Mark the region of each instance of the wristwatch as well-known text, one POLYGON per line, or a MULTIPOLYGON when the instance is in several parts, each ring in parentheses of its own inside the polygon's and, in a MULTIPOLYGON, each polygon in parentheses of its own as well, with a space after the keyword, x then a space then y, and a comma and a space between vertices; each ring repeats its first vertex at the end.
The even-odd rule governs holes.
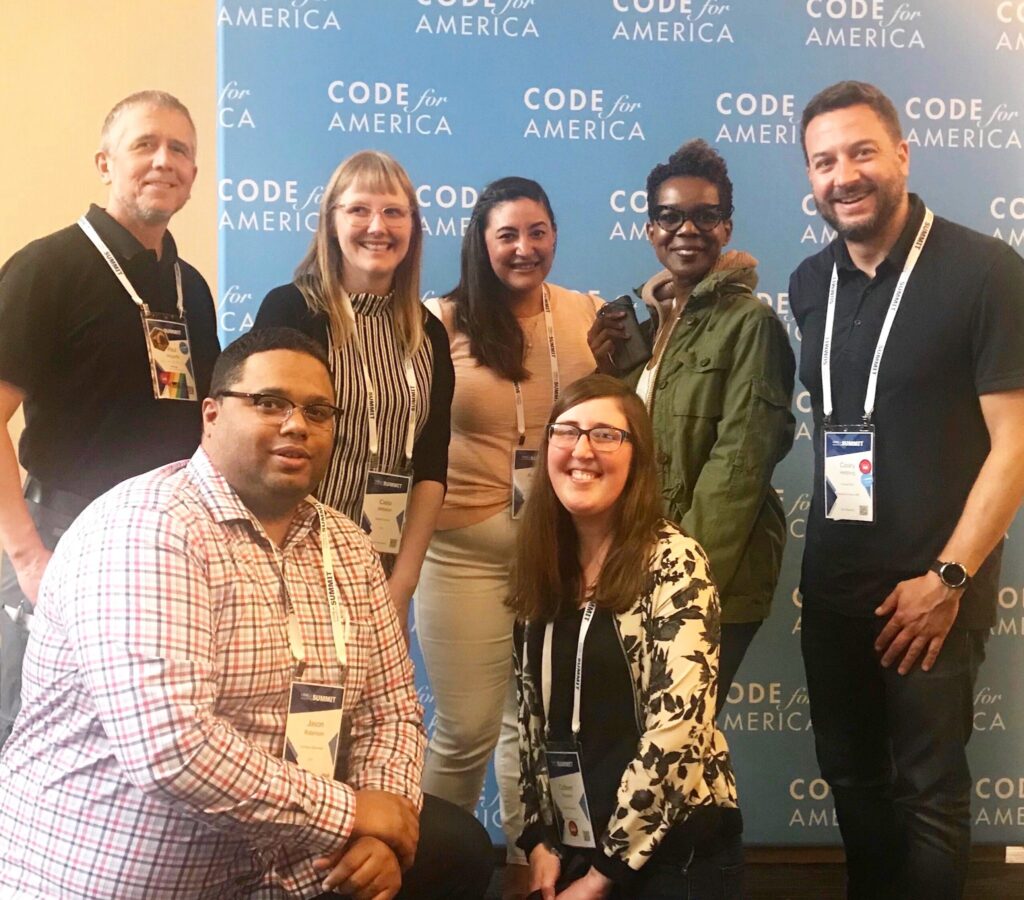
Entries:
POLYGON ((937 560, 930 566, 930 570, 938 574, 943 584, 950 589, 960 589, 965 588, 969 580, 966 568, 959 562, 937 560))

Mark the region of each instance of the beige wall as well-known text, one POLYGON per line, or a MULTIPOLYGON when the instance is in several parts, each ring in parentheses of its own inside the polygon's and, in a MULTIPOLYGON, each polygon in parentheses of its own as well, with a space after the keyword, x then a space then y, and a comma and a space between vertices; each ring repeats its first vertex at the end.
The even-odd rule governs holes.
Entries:
MULTIPOLYGON (((190 108, 199 136, 199 172, 190 202, 171 224, 181 254, 204 274, 216 294, 217 234, 216 226, 215 39, 215 0, 42 0, 4 4, 0 43, 0 109, 3 117, 0 162, 3 184, 3 208, 0 217, 0 259, 5 260, 28 241, 72 223, 91 202, 105 203, 105 193, 93 166, 100 125, 109 108, 120 98, 140 89, 159 88, 175 94, 190 108)), ((12 432, 20 430, 20 422, 12 422, 12 432)))

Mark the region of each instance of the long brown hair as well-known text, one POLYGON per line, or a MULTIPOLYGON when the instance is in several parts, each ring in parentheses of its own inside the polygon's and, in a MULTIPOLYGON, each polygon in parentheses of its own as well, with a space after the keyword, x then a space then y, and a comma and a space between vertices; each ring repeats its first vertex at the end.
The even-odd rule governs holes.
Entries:
MULTIPOLYGON (((552 408, 548 421, 552 423, 567 410, 589 400, 608 397, 616 400, 627 421, 633 449, 630 471, 616 507, 611 545, 591 599, 600 607, 619 613, 631 607, 639 597, 649 576, 649 557, 662 516, 661 496, 656 466, 652 423, 642 402, 633 390, 612 376, 592 374, 569 384, 552 408)), ((539 451, 537 466, 518 535, 513 570, 513 592, 508 605, 523 620, 550 620, 578 604, 581 576, 578 554, 578 536, 571 517, 553 490, 547 464, 548 436, 545 428, 539 451)))
POLYGON ((349 297, 342 284, 344 261, 339 245, 334 221, 333 208, 339 196, 353 184, 371 192, 391 192, 405 195, 411 211, 411 232, 408 252, 395 270, 392 313, 400 346, 406 355, 413 355, 422 345, 424 313, 420 297, 420 269, 423 242, 422 227, 415 190, 408 175, 400 164, 385 152, 368 150, 359 152, 343 161, 333 173, 325 189, 320 206, 319 224, 306 255, 295 270, 294 279, 312 313, 326 315, 333 342, 337 345, 345 345, 354 333, 354 316, 349 297))
POLYGON ((480 365, 490 368, 502 378, 512 381, 525 381, 531 376, 524 364, 525 344, 521 327, 508 305, 509 290, 496 275, 491 264, 485 237, 490 215, 496 206, 520 199, 532 200, 543 207, 556 234, 557 227, 549 199, 541 185, 532 179, 511 176, 496 180, 484 188, 475 204, 463 239, 460 261, 460 282, 447 294, 454 303, 456 328, 468 336, 472 355, 480 365))

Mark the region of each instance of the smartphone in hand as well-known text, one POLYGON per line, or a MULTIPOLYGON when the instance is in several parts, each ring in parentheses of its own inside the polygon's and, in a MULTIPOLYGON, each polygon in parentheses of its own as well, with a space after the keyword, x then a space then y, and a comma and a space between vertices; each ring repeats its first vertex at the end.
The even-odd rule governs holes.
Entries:
POLYGON ((651 350, 641 330, 633 303, 629 295, 622 295, 606 304, 598 311, 598 315, 602 316, 612 312, 626 312, 622 324, 627 336, 625 340, 618 340, 611 354, 611 361, 619 373, 625 373, 646 362, 651 358, 651 350))

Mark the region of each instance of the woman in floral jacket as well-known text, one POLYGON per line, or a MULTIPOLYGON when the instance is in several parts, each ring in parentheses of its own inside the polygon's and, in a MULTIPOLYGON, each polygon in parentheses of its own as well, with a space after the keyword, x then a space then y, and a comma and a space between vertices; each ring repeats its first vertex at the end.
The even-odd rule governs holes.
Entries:
POLYGON ((552 410, 517 547, 514 607, 521 621, 515 642, 520 714, 521 783, 527 823, 518 844, 530 858, 532 895, 540 900, 591 898, 739 898, 742 869, 741 822, 727 745, 714 723, 718 668, 719 604, 705 555, 697 543, 661 517, 651 424, 642 402, 631 389, 612 377, 592 374, 570 385, 552 410))

